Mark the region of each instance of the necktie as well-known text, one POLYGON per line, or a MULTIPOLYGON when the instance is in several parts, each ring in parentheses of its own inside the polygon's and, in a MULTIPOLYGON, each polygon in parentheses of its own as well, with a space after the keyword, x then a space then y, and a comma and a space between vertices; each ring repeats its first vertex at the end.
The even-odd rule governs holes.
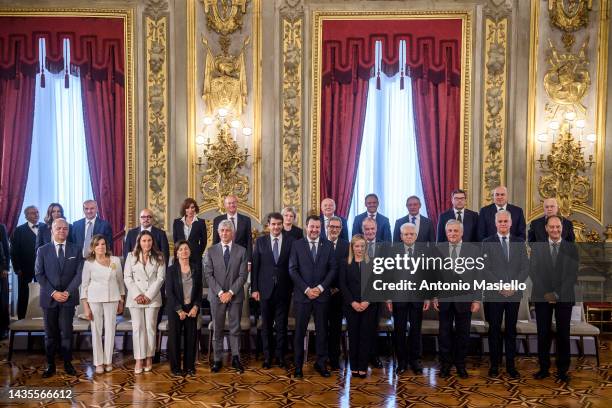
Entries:
POLYGON ((85 237, 83 247, 83 253, 85 254, 89 253, 89 248, 92 238, 93 226, 92 221, 88 221, 86 228, 85 237))
POLYGON ((375 250, 374 243, 372 242, 368 242, 368 256, 371 258, 373 258, 375 254, 375 250))
POLYGON ((558 257, 559 245, 558 243, 553 243, 552 246, 552 255, 553 265, 557 264, 556 263, 557 257, 558 257))
POLYGON ((462 212, 463 211, 459 210, 457 212, 457 220, 460 222, 462 222, 462 212))
POLYGON ((275 263, 278 263, 279 255, 279 249, 278 242, 278 238, 274 238, 273 250, 273 254, 275 263))
POLYGON ((316 260, 316 256, 317 252, 316 243, 315 241, 311 241, 311 253, 313 260, 316 260))
POLYGON ((230 219, 233 225, 234 229, 235 231, 236 229, 236 224, 234 218, 235 217, 230 217, 230 219))
POLYGON ((509 255, 507 237, 503 235, 501 243, 503 252, 504 252, 504 257, 505 255, 507 262, 509 259, 509 255))
POLYGON ((59 244, 58 255, 58 260, 61 266, 63 267, 65 259, 65 255, 64 250, 63 248, 64 244, 59 244))
POLYGON ((38 225, 33 225, 32 228, 31 228, 35 235, 38 235, 38 225))
POLYGON ((452 259, 456 259, 457 257, 457 245, 453 245, 455 244, 451 245, 451 249, 450 256, 452 259))
POLYGON ((224 248, 224 252, 223 256, 226 269, 227 268, 229 263, 230 257, 229 245, 225 245, 224 248))
POLYGON ((505 209, 503 207, 499 207, 498 210, 499 211, 501 211, 505 209))
POLYGON ((411 221, 412 224, 416 225, 416 216, 412 216, 411 221))
POLYGON ((411 258, 413 257, 413 249, 412 247, 408 247, 407 252, 408 257, 411 258))
POLYGON ((373 214, 369 214, 369 218, 374 219, 375 215, 373 214))

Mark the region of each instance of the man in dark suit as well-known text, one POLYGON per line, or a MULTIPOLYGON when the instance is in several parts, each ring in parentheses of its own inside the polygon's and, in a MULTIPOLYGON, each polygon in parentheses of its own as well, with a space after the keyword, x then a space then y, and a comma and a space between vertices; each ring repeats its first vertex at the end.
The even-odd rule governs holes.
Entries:
POLYGON ((304 346, 303 342, 310 317, 314 315, 316 335, 316 343, 317 361, 314 368, 324 377, 329 377, 330 373, 326 367, 326 362, 328 358, 327 341, 327 320, 328 305, 331 293, 330 289, 337 273, 336 259, 331 242, 321 237, 321 222, 318 216, 311 215, 306 220, 306 237, 295 242, 292 247, 289 265, 289 272, 294 284, 294 292, 293 296, 296 315, 296 328, 294 337, 295 365, 295 378, 303 378, 304 346))
POLYGON ((11 239, 11 259, 15 273, 18 278, 18 298, 17 313, 19 319, 23 319, 26 314, 29 297, 29 284, 34 278, 34 270, 36 253, 35 249, 39 226, 43 224, 39 222, 39 212, 36 206, 29 206, 24 209, 24 214, 27 222, 17 227, 13 232, 11 239))
POLYGON ((10 266, 9 247, 9 243, 7 230, 4 224, 0 224, 0 339, 4 339, 7 337, 7 333, 10 321, 9 298, 9 290, 8 277, 10 266))
POLYGON ((251 261, 253 247, 252 243, 251 222, 250 218, 238 212, 238 198, 234 195, 230 195, 224 198, 224 206, 226 213, 215 217, 213 221, 213 239, 212 243, 216 244, 220 242, 220 237, 218 231, 218 227, 221 221, 228 219, 234 226, 234 230, 235 230, 233 242, 245 248, 247 252, 247 258, 250 265, 251 261))
MULTIPOLYGON (((532 221, 529 228, 528 237, 528 242, 547 242, 548 238, 545 226, 547 218, 554 215, 560 217, 558 205, 556 198, 546 198, 543 203, 544 214, 543 216, 532 221)), ((562 223, 562 240, 569 242, 575 242, 575 235, 572 221, 568 219, 561 217, 562 223)))
POLYGON ((498 186, 493 193, 493 203, 487 206, 481 208, 478 217, 478 240, 481 241, 488 237, 496 234, 495 217, 495 213, 502 210, 506 210, 510 212, 513 223, 510 234, 524 241, 526 240, 526 224, 524 214, 522 208, 508 203, 508 195, 506 186, 498 186))
MULTIPOLYGON (((414 294, 403 295, 406 299, 392 302, 392 307, 394 326, 394 333, 393 337, 395 353, 397 357, 396 374, 400 375, 407 371, 408 364, 415 375, 422 374, 423 368, 420 362, 421 354, 421 330, 424 311, 429 310, 430 300, 424 295, 428 291, 419 291, 414 294), (410 324, 409 337, 407 342, 406 335, 408 321, 410 324)), ((414 224, 406 223, 400 227, 402 244, 394 245, 393 250, 389 255, 393 257, 406 254, 410 258, 415 258, 428 256, 430 252, 426 244, 416 242, 416 228, 414 224)), ((412 271, 396 270, 395 283, 403 279, 407 279, 419 285, 422 281, 428 279, 424 268, 412 271)))
POLYGON ((448 219, 456 219, 463 223, 463 235, 462 240, 465 242, 478 242, 478 213, 477 213, 466 208, 466 191, 459 189, 452 192, 451 196, 453 207, 439 215, 437 229, 437 242, 446 242, 446 234, 444 228, 448 219))
POLYGON ((435 243, 435 236, 433 222, 425 216, 420 215, 421 202, 419 197, 415 196, 411 196, 407 198, 406 205, 409 213, 408 215, 397 220, 395 224, 393 236, 393 242, 398 243, 402 242, 401 239, 400 229, 403 224, 410 223, 416 225, 417 235, 417 242, 435 243))
MULTIPOLYGON (((522 291, 509 289, 503 289, 498 291, 485 291, 484 295, 485 301, 484 308, 488 309, 487 318, 489 325, 489 334, 488 338, 490 353, 490 361, 489 377, 495 377, 499 376, 499 365, 502 359, 502 324, 505 314, 505 329, 503 333, 506 355, 506 369, 509 376, 515 379, 520 377, 515 365, 516 345, 516 328, 519 306, 522 296, 522 291)), ((495 214, 497 234, 483 240, 484 276, 487 282, 494 283, 501 281, 505 283, 510 283, 514 280, 518 283, 524 282, 528 276, 529 262, 524 242, 510 234, 512 223, 511 214, 503 209, 495 214)))
POLYGON ((336 216, 332 216, 328 223, 327 234, 328 240, 332 243, 334 250, 338 272, 330 287, 330 297, 328 311, 328 350, 330 365, 333 370, 339 369, 340 347, 342 328, 343 311, 342 306, 342 295, 339 288, 339 277, 340 269, 345 267, 348 258, 349 248, 349 242, 340 237, 342 229, 342 220, 336 216))
POLYGON ((245 301, 244 284, 247 278, 247 260, 246 249, 233 241, 234 225, 231 221, 226 219, 219 222, 218 231, 220 242, 210 247, 206 253, 204 268, 204 274, 209 286, 208 299, 211 305, 211 312, 214 328, 213 339, 214 362, 211 368, 211 372, 218 373, 222 367, 224 329, 226 325, 226 314, 228 318, 229 335, 232 358, 232 366, 240 373, 245 372, 239 357, 240 347, 240 326, 243 302, 245 301))
POLYGON ((134 247, 136 244, 136 240, 141 231, 147 230, 153 235, 154 243, 163 254, 167 266, 170 256, 168 239, 165 231, 153 225, 154 216, 151 210, 144 208, 140 214, 140 226, 129 230, 126 236, 123 248, 123 256, 125 260, 128 254, 133 251, 134 247))
POLYGON ((390 225, 389 219, 378 212, 379 200, 376 194, 371 193, 365 196, 365 204, 367 211, 356 216, 354 220, 351 234, 354 235, 363 233, 362 227, 362 223, 365 218, 371 218, 377 223, 377 232, 376 239, 382 242, 391 242, 392 240, 390 225))
POLYGON ((441 282, 452 283, 457 283, 459 280, 470 283, 470 289, 457 291, 453 290, 439 292, 433 302, 434 308, 439 311, 439 347, 441 363, 440 377, 447 379, 450 375, 450 368, 455 365, 459 378, 467 378, 468 374, 465 367, 465 359, 469 343, 472 313, 478 312, 481 306, 481 294, 473 289, 472 282, 480 276, 475 268, 460 270, 456 264, 460 258, 476 259, 481 256, 481 249, 476 245, 462 241, 462 230, 463 224, 456 220, 450 219, 445 226, 447 241, 438 245, 437 250, 444 263, 448 260, 454 260, 451 268, 442 268, 438 274, 441 282))
POLYGON ((562 239, 562 219, 554 214, 546 219, 546 231, 549 237, 548 242, 532 244, 529 275, 533 283, 531 299, 535 304, 538 338, 538 358, 540 369, 534 376, 538 380, 549 376, 550 360, 550 349, 553 333, 551 329, 553 310, 555 316, 556 354, 557 378, 565 383, 569 381, 568 371, 570 364, 570 325, 572 310, 575 301, 574 286, 577 280, 579 261, 578 251, 575 244, 562 239))
POLYGON ((271 368, 273 352, 276 359, 275 363, 282 368, 287 368, 285 360, 288 316, 292 287, 292 283, 289 273, 289 257, 294 238, 283 230, 283 216, 277 212, 269 213, 267 218, 270 234, 259 237, 255 242, 253 254, 251 292, 253 299, 261 303, 262 333, 262 342, 264 357, 263 368, 267 369, 271 368), (273 330, 276 329, 276 347, 273 351, 273 330))
POLYGON ((43 375, 43 379, 53 376, 56 371, 55 360, 56 348, 60 346, 66 374, 75 375, 76 371, 71 363, 72 357, 72 347, 73 321, 75 309, 79 302, 79 289, 83 264, 82 251, 80 247, 67 241, 69 227, 65 219, 57 218, 52 225, 52 241, 38 248, 36 257, 35 272, 36 278, 40 285, 40 305, 43 310, 43 316, 45 324, 45 347, 48 366, 43 375), (61 344, 56 343, 61 338, 61 344))
POLYGON ((98 216, 98 208, 96 200, 86 200, 83 204, 83 210, 86 217, 73 223, 71 234, 73 243, 82 248, 83 256, 86 256, 89 252, 89 248, 93 235, 100 234, 105 237, 108 247, 112 252, 113 244, 113 235, 112 228, 109 222, 103 219, 98 216))
MULTIPOLYGON (((326 198, 321 201, 321 213, 320 217, 321 225, 321 232, 320 234, 323 239, 327 239, 326 233, 329 221, 333 216, 337 216, 335 213, 336 207, 335 201, 330 198, 326 198)), ((347 221, 345 218, 338 216, 342 220, 342 230, 339 237, 347 241, 349 240, 348 235, 348 228, 347 221)))

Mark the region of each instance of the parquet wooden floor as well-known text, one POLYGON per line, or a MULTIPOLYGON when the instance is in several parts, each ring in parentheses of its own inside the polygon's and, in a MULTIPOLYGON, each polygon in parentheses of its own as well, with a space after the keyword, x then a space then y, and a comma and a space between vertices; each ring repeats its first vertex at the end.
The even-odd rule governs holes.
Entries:
MULTIPOLYGON (((387 359, 383 369, 373 369, 367 379, 353 378, 343 370, 334 373, 331 378, 322 378, 312 369, 312 365, 305 366, 305 379, 295 380, 284 370, 277 368, 266 370, 261 369, 261 360, 255 361, 253 356, 245 356, 243 361, 248 367, 242 376, 226 366, 219 374, 211 374, 205 359, 198 362, 196 378, 172 378, 165 358, 149 373, 134 375, 132 353, 117 352, 114 357, 115 370, 99 376, 93 373, 91 351, 75 352, 75 366, 79 372, 77 377, 64 376, 60 366, 58 375, 48 380, 42 379, 45 357, 40 353, 15 352, 12 363, 6 362, 7 342, 0 343, 0 384, 3 388, 19 386, 46 387, 71 387, 75 394, 72 404, 65 402, 29 403, 21 406, 39 406, 126 407, 130 406, 153 407, 171 406, 230 407, 347 407, 488 407, 523 406, 612 408, 612 336, 603 336, 601 344, 601 365, 597 369, 594 357, 572 358, 571 381, 567 386, 552 379, 538 380, 531 378, 537 367, 536 357, 520 357, 518 366, 522 379, 512 380, 503 374, 497 379, 487 378, 488 358, 470 357, 467 364, 470 378, 463 380, 453 376, 447 380, 437 377, 438 367, 434 356, 427 356, 423 361, 425 368, 423 375, 404 374, 399 378, 393 375, 393 364, 387 359)), ((0 401, 0 406, 19 406, 6 401, 0 401)))

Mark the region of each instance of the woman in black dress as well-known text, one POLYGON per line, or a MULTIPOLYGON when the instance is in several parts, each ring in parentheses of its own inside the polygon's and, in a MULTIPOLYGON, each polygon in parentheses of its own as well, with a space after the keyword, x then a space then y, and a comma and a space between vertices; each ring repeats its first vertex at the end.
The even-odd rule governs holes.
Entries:
POLYGON ((299 227, 294 224, 297 215, 294 207, 285 207, 281 213, 283 217, 283 231, 284 233, 294 237, 296 240, 303 238, 303 230, 299 227))

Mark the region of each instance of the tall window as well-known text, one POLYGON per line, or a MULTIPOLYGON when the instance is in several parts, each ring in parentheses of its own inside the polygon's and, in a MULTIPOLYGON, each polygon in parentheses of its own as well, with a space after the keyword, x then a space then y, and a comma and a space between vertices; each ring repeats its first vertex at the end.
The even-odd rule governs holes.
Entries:
MULTIPOLYGON (((81 218, 83 201, 93 197, 86 150, 80 78, 70 74, 70 56, 69 39, 64 39, 64 53, 65 67, 63 72, 53 74, 45 70, 45 88, 41 87, 41 74, 37 75, 32 146, 30 164, 24 202, 24 206, 37 205, 41 213, 41 222, 49 203, 58 201, 64 208, 66 218, 70 221, 81 218), (65 86, 65 75, 68 71, 68 87, 65 86)), ((45 40, 40 38, 40 62, 45 60, 45 40)), ((26 222, 22 214, 19 222, 26 222)), ((45 64, 41 63, 41 73, 45 64)))
MULTIPOLYGON (((380 73, 380 89, 377 89, 377 77, 370 78, 363 138, 354 191, 349 214, 349 220, 365 211, 364 198, 369 193, 377 193, 380 203, 379 212, 388 217, 393 228, 394 221, 407 214, 405 203, 408 196, 415 195, 424 203, 424 198, 418 161, 416 145, 411 82, 409 78, 404 78, 404 86, 401 90, 399 73, 390 78, 380 73)), ((379 72, 380 62, 382 54, 382 44, 376 41, 376 59, 375 72, 379 72)), ((400 41, 400 64, 405 64, 405 42, 400 41)), ((420 210, 426 216, 426 212, 424 204, 420 210)))

